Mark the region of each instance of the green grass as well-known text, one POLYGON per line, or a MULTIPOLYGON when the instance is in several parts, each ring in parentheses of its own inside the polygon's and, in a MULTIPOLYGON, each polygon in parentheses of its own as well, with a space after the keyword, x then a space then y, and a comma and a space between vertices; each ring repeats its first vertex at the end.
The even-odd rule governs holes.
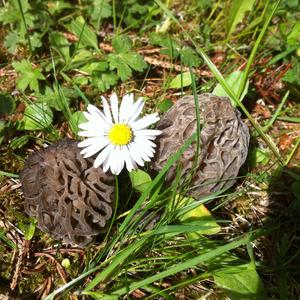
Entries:
POLYGON ((299 1, 236 1, 144 1, 142 5, 134 0, 47 1, 20 1, 8 0, 0 8, 0 36, 4 43, 0 47, 1 64, 0 91, 0 294, 8 291, 12 296, 27 297, 38 297, 36 291, 48 278, 51 270, 51 289, 45 291, 44 298, 48 300, 61 296, 67 298, 88 294, 92 299, 118 299, 126 295, 148 299, 176 299, 181 296, 187 299, 267 299, 296 299, 300 297, 297 285, 300 280, 299 263, 297 259, 299 252, 300 181, 299 158, 299 108, 300 43, 299 36, 299 1), (134 92, 136 97, 145 95, 147 113, 156 110, 163 114, 171 102, 178 100, 183 93, 193 95, 197 109, 197 130, 178 152, 171 156, 162 170, 142 187, 134 186, 123 192, 123 178, 116 178, 115 210, 107 233, 75 257, 72 246, 58 244, 39 230, 34 231, 27 250, 23 249, 24 236, 28 237, 25 228, 31 224, 23 209, 18 177, 28 153, 68 136, 77 139, 78 125, 83 119, 82 112, 90 103, 101 107, 100 95, 109 96, 113 90, 120 96, 126 92, 134 92), (248 158, 233 188, 198 198, 186 197, 188 192, 193 191, 192 180, 198 161, 197 154, 192 171, 182 180, 180 166, 173 182, 166 186, 164 179, 170 167, 178 161, 185 150, 193 143, 198 154, 202 151, 199 136, 201 132, 197 93, 212 92, 217 84, 232 100, 250 129, 251 139, 248 158), (53 268, 42 268, 34 273, 25 272, 18 276, 15 291, 9 291, 17 260, 9 254, 14 248, 18 254, 25 251, 21 261, 21 268, 32 270, 39 262, 34 253, 48 253, 46 249, 51 249, 52 260, 44 258, 47 264, 53 264, 53 268), (67 276, 64 284, 56 266, 67 257, 71 263, 70 268, 63 269, 67 276), (183 222, 182 217, 192 212, 197 214, 196 222, 183 222), (181 73, 181 85, 170 88, 170 82, 181 73), (232 82, 230 75, 239 70, 239 80, 232 82), (183 87, 184 78, 190 72, 191 81, 183 87), (145 225, 152 220, 156 220, 150 229, 145 225))

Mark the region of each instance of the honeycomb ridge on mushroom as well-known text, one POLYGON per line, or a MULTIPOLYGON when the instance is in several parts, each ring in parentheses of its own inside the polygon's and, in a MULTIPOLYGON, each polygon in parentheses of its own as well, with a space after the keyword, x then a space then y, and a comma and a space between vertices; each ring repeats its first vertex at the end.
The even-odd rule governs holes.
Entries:
POLYGON ((38 222, 38 227, 43 231, 48 233, 55 238, 61 239, 68 243, 73 243, 83 247, 90 243, 98 233, 105 231, 107 224, 111 217, 114 200, 115 185, 114 176, 103 172, 101 168, 93 168, 93 158, 85 159, 81 155, 76 141, 65 139, 46 148, 33 153, 28 157, 24 168, 20 174, 20 179, 25 200, 24 202, 25 212, 30 216, 37 218, 38 222))
MULTIPOLYGON (((249 131, 247 126, 243 122, 240 116, 240 112, 234 109, 228 97, 220 97, 207 93, 198 95, 201 130, 200 137, 200 145, 198 161, 192 181, 191 189, 188 193, 194 196, 205 196, 217 191, 231 187, 235 182, 240 168, 245 161, 247 156, 249 143, 249 131)), ((194 96, 184 96, 175 103, 161 118, 157 125, 157 129, 161 130, 162 133, 157 140, 157 149, 155 157, 151 166, 154 171, 160 171, 170 157, 180 149, 186 141, 197 129, 197 121, 195 109, 194 96)), ((169 170, 166 176, 166 181, 169 183, 175 179, 176 173, 176 166, 180 164, 182 171, 182 175, 188 174, 192 170, 193 164, 196 158, 196 142, 193 142, 176 163, 169 170)))

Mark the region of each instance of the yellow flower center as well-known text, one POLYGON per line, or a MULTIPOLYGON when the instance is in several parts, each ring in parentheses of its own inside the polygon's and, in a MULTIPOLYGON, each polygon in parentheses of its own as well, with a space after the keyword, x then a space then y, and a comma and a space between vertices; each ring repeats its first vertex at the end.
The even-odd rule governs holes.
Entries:
POLYGON ((116 145, 117 146, 121 146, 129 144, 132 140, 133 135, 132 132, 131 128, 128 125, 124 124, 114 124, 108 133, 108 137, 112 144, 116 145))

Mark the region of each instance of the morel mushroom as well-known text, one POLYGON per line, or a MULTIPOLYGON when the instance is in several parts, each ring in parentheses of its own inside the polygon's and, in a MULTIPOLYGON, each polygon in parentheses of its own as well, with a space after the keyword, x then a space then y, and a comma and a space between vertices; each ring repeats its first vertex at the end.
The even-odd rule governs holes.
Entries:
MULTIPOLYGON (((235 110, 227 97, 218 97, 207 93, 198 96, 201 128, 199 153, 198 162, 192 182, 192 188, 188 194, 196 196, 204 196, 220 190, 231 187, 234 183, 240 168, 245 161, 247 155, 249 142, 249 132, 248 128, 241 119, 239 111, 235 110)), ((156 143, 158 144, 155 158, 152 167, 155 171, 160 171, 171 155, 177 152, 186 141, 197 129, 197 123, 194 100, 194 96, 185 96, 177 101, 173 107, 166 113, 162 117, 157 126, 162 132, 156 143)), ((194 142, 183 154, 179 162, 182 168, 182 174, 188 174, 192 169, 196 153, 196 143, 194 142)), ((167 182, 174 180, 176 173, 176 166, 172 166, 169 170, 166 177, 167 182)))
POLYGON ((20 179, 25 200, 24 204, 26 213, 38 219, 38 226, 41 230, 50 234, 55 238, 62 238, 65 242, 74 243, 82 247, 91 242, 96 235, 105 230, 108 222, 111 217, 114 200, 114 176, 104 173, 100 168, 93 168, 93 159, 84 159, 81 155, 76 141, 66 139, 30 155, 26 162, 25 167, 20 175, 20 179))

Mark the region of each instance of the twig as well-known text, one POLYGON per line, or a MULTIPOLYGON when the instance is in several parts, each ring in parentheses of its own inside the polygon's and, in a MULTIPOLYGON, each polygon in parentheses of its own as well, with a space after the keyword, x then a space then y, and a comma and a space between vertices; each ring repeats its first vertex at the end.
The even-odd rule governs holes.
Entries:
POLYGON ((29 251, 31 241, 23 240, 23 241, 19 254, 17 261, 15 270, 12 281, 10 285, 11 290, 13 290, 16 288, 19 276, 21 272, 20 271, 23 264, 23 260, 26 255, 29 251))

